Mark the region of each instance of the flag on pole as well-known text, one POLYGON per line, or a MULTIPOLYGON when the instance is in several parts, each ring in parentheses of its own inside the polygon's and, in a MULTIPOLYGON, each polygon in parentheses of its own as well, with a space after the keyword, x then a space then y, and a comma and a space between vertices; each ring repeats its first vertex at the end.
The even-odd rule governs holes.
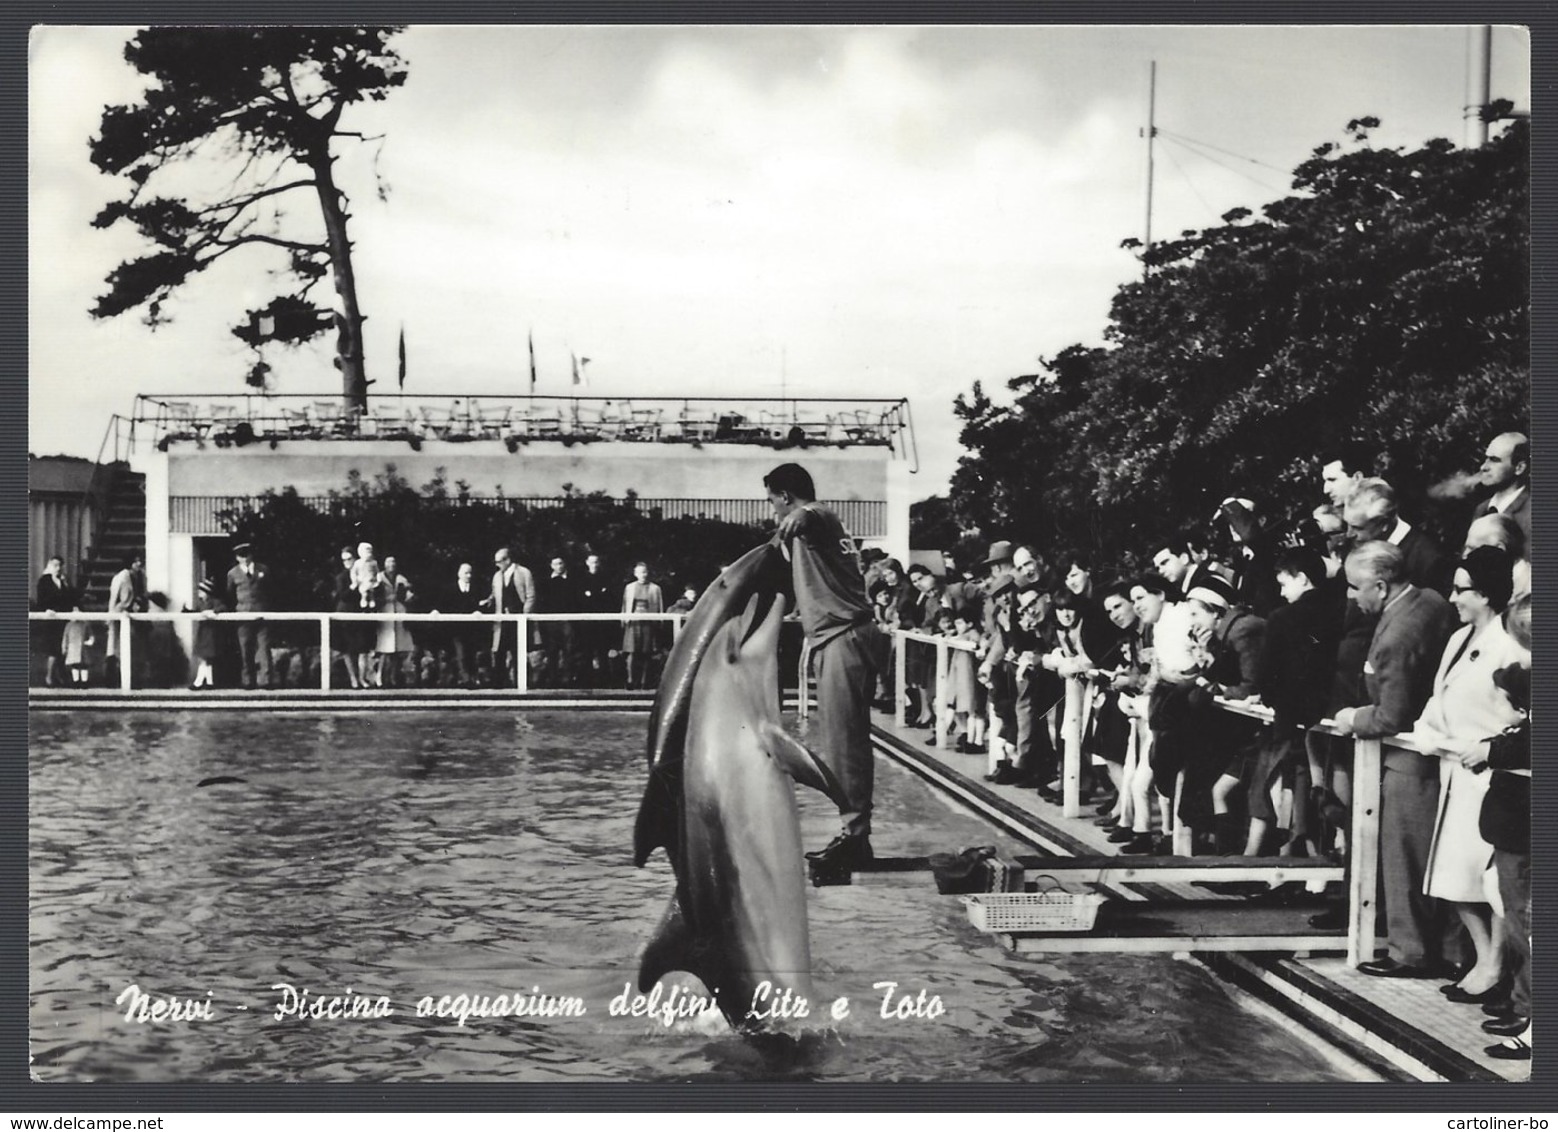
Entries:
POLYGON ((578 386, 581 380, 579 362, 577 355, 571 352, 572 374, 572 384, 578 386))
POLYGON ((398 379, 400 391, 404 391, 407 368, 407 358, 404 325, 402 324, 399 335, 398 358, 398 379))
POLYGON ((591 359, 587 357, 583 357, 579 359, 579 373, 580 379, 584 385, 588 386, 587 365, 590 363, 591 359))
POLYGON ((529 348, 530 376, 530 391, 532 395, 534 394, 537 380, 537 373, 533 337, 533 329, 529 334, 528 342, 529 348))

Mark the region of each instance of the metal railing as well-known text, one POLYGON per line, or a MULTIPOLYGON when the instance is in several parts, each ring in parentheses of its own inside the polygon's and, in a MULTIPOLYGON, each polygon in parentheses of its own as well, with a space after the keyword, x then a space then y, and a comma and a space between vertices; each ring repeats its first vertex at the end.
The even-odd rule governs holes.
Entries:
POLYGON ((515 627, 515 690, 526 693, 530 688, 529 656, 532 626, 566 623, 606 623, 624 626, 632 623, 671 624, 673 638, 680 633, 686 613, 541 613, 487 614, 377 612, 373 613, 271 611, 263 612, 167 612, 121 613, 85 612, 57 613, 44 611, 28 613, 32 623, 60 623, 75 621, 117 626, 118 689, 123 692, 135 691, 134 625, 154 623, 235 625, 260 621, 270 626, 313 623, 318 626, 318 644, 320 659, 320 691, 331 691, 332 685, 332 624, 363 622, 379 624, 425 624, 451 628, 465 623, 493 628, 511 624, 515 627))
POLYGON ((406 440, 416 446, 425 440, 460 442, 499 439, 512 448, 536 440, 763 444, 778 447, 809 445, 880 445, 918 464, 907 399, 819 398, 631 397, 374 394, 366 411, 349 406, 336 394, 243 394, 227 397, 168 394, 137 395, 129 426, 143 425, 143 439, 164 450, 178 442, 227 446, 300 440, 406 440))

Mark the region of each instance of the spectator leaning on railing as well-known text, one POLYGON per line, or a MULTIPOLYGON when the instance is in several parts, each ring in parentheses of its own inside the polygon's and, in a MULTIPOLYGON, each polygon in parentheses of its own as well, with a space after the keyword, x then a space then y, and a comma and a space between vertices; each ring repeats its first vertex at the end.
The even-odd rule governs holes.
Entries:
POLYGON ((1259 655, 1265 627, 1263 620, 1234 603, 1233 586, 1210 572, 1198 576, 1186 599, 1193 630, 1206 636, 1206 661, 1187 695, 1197 739, 1184 758, 1184 790, 1177 817, 1194 831, 1210 830, 1217 853, 1233 853, 1243 842, 1240 815, 1231 808, 1247 764, 1257 747, 1259 728, 1252 720, 1216 709, 1211 698, 1246 699, 1257 687, 1259 655))
POLYGON ((1168 596, 1173 587, 1162 575, 1150 571, 1133 581, 1129 590, 1132 606, 1137 616, 1137 633, 1131 647, 1129 674, 1121 684, 1121 706, 1146 729, 1146 750, 1139 753, 1137 765, 1128 785, 1132 795, 1130 826, 1119 825, 1109 834, 1110 842, 1121 843, 1121 852, 1131 854, 1150 853, 1154 847, 1152 833, 1153 799, 1157 798, 1157 808, 1165 836, 1172 828, 1172 784, 1166 796, 1154 790, 1155 773, 1152 758, 1154 732, 1150 726, 1152 694, 1158 679, 1157 632, 1159 623, 1169 605, 1168 596))
MULTIPOLYGON (((1367 740, 1392 736, 1410 729, 1432 693, 1434 671, 1455 619, 1448 602, 1435 591, 1417 587, 1406 579, 1404 555, 1398 545, 1375 539, 1353 549, 1344 565, 1350 594, 1364 614, 1378 617, 1364 669, 1368 704, 1339 710, 1334 720, 1341 731, 1367 740)), ((1437 767, 1415 752, 1387 746, 1383 749, 1379 840, 1381 872, 1386 894, 1387 957, 1360 965, 1364 973, 1381 977, 1430 978, 1445 974, 1455 956, 1445 954, 1445 927, 1437 902, 1423 892, 1438 799, 1437 767)))
POLYGON ((1275 717, 1263 736, 1261 752, 1248 786, 1250 825, 1244 854, 1259 855, 1276 820, 1270 792, 1284 781, 1291 787, 1293 816, 1288 841, 1278 849, 1285 854, 1306 851, 1311 825, 1309 811, 1309 770, 1304 738, 1307 728, 1322 717, 1341 629, 1341 611, 1322 589, 1326 582, 1326 569, 1318 552, 1307 549, 1288 549, 1276 559, 1274 574, 1284 603, 1269 616, 1257 669, 1259 700, 1272 709, 1275 717))

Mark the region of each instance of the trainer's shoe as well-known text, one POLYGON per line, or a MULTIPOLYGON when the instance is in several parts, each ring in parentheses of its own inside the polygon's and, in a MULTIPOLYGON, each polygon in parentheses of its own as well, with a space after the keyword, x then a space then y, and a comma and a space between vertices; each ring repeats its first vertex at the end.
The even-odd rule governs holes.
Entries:
POLYGON ((867 834, 840 834, 823 849, 806 853, 806 858, 816 868, 840 870, 857 868, 870 863, 874 858, 867 834))

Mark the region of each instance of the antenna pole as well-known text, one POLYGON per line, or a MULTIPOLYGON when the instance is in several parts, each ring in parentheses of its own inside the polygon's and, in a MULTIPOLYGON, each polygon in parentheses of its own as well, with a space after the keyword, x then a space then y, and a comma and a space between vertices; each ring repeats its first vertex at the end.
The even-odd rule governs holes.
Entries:
POLYGON ((1149 94, 1148 121, 1146 129, 1147 157, 1145 225, 1143 244, 1143 281, 1150 277, 1150 267, 1148 258, 1152 247, 1152 224, 1154 165, 1155 111, 1155 90, 1156 60, 1150 62, 1149 79, 1149 94))

